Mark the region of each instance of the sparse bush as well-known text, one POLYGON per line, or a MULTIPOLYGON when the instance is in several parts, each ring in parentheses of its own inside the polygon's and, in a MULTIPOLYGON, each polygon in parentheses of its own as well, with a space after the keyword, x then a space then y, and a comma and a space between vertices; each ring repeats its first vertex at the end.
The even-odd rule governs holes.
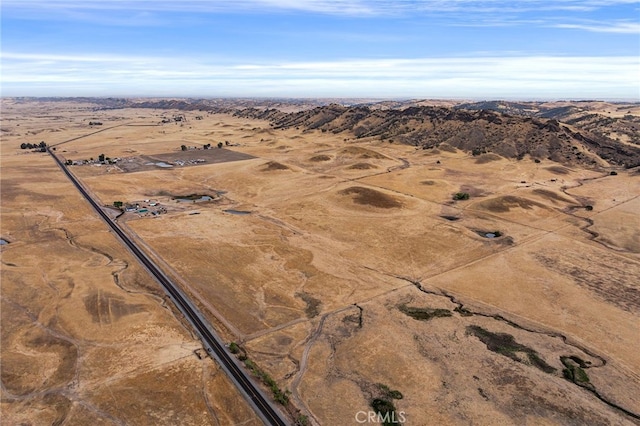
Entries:
POLYGON ((466 192, 457 192, 453 197, 454 200, 467 200, 470 198, 470 194, 466 192))

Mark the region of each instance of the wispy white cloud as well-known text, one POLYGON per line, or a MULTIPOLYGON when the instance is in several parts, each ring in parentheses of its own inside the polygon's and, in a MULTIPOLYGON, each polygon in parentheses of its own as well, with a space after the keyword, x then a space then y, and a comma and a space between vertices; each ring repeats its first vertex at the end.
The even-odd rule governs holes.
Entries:
POLYGON ((581 23, 564 23, 556 24, 555 27, 559 28, 583 30, 593 32, 611 33, 630 34, 640 34, 640 22, 616 21, 618 22, 602 23, 593 23, 589 24, 581 23))
POLYGON ((379 15, 424 12, 518 13, 537 11, 591 11, 606 7, 640 4, 640 0, 504 0, 179 0, 3 0, 3 8, 7 9, 68 11, 73 10, 113 10, 207 12, 258 11, 291 10, 344 15, 379 15))
POLYGON ((89 56, 18 54, 4 52, 2 56, 3 68, 2 92, 4 96, 90 95, 257 96, 348 96, 501 98, 571 98, 640 99, 640 84, 637 79, 640 63, 639 57, 560 57, 538 56, 449 58, 386 59, 382 60, 358 59, 343 61, 261 63, 225 63, 211 59, 197 61, 185 58, 107 56, 89 56))

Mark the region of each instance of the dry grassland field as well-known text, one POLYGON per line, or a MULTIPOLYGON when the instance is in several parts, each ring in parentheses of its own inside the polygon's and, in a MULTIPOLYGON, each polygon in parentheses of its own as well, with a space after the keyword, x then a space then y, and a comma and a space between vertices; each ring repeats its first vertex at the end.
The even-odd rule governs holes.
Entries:
POLYGON ((373 411, 385 412, 407 425, 477 424, 640 425, 640 176, 637 168, 586 167, 527 157, 519 160, 488 153, 476 156, 449 146, 426 150, 386 140, 299 128, 276 129, 265 120, 204 112, 134 108, 100 109, 91 103, 2 100, 2 130, 2 254, 2 417, 5 424, 260 424, 259 420, 202 346, 159 287, 110 232, 48 154, 19 149, 21 143, 45 141, 114 218, 121 212, 109 207, 119 200, 126 211, 116 220, 184 290, 241 358, 247 357, 289 393, 283 412, 292 413, 291 424, 359 425, 373 411), (97 164, 101 153, 116 163, 97 164))

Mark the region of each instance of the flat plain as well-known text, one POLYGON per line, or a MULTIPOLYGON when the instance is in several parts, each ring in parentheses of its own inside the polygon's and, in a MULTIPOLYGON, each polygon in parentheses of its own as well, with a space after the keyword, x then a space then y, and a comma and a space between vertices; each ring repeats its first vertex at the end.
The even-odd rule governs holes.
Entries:
POLYGON ((170 306, 161 291, 93 213, 48 154, 19 149, 21 143, 47 142, 105 207, 119 201, 132 209, 116 219, 193 298, 216 329, 288 392, 288 407, 299 423, 358 424, 358 414, 383 407, 403 417, 407 425, 450 424, 638 424, 640 412, 640 340, 640 179, 637 169, 572 167, 548 160, 508 159, 492 154, 475 156, 454 148, 424 149, 383 140, 300 128, 274 129, 268 121, 196 111, 145 109, 101 109, 92 103, 3 100, 2 138, 2 250, 2 417, 15 424, 86 424, 89 420, 112 424, 258 424, 257 419, 170 306), (108 165, 95 162, 101 154, 118 161, 108 165))

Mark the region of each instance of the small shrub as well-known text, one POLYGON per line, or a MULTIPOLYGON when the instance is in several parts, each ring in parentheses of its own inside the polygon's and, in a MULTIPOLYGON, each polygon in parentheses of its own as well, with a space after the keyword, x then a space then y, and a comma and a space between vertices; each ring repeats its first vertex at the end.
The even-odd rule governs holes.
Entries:
POLYGON ((470 194, 466 192, 457 192, 453 197, 454 200, 467 200, 470 198, 470 194))

